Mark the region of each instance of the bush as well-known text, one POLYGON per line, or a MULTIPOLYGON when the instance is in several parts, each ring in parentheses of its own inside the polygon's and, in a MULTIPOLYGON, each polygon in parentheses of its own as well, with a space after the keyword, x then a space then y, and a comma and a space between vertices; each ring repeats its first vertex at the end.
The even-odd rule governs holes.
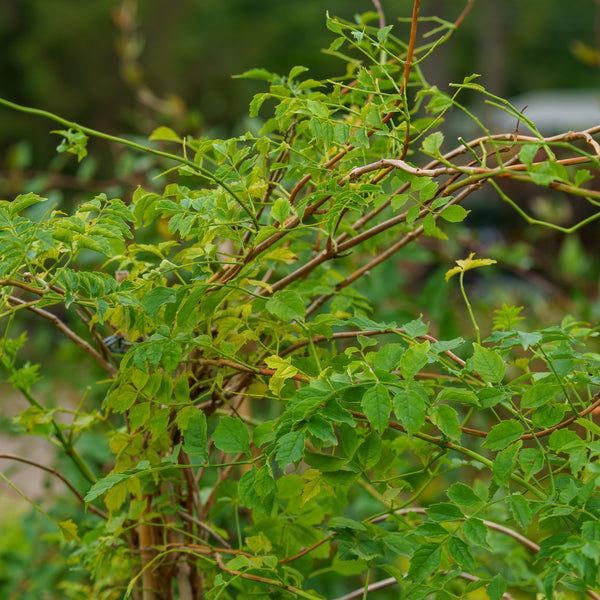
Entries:
POLYGON ((0 100, 6 106, 60 123, 61 149, 84 160, 90 136, 121 145, 154 159, 148 182, 125 201, 103 192, 80 203, 68 214, 43 208, 45 199, 31 192, 0 204, 2 362, 10 382, 31 405, 15 419, 22 432, 47 437, 75 467, 75 486, 62 469, 53 471, 91 513, 83 520, 49 516, 61 533, 72 563, 86 566, 92 579, 64 585, 70 597, 158 599, 233 598, 356 598, 389 586, 394 598, 463 597, 482 587, 492 600, 514 593, 552 595, 570 589, 599 599, 600 507, 596 494, 600 431, 592 416, 600 404, 596 328, 571 317, 530 330, 520 329, 520 307, 504 304, 483 317, 472 309, 466 283, 473 270, 494 272, 495 259, 470 254, 443 269, 464 300, 468 316, 461 335, 444 338, 418 313, 399 323, 378 318, 362 282, 379 277, 379 265, 410 255, 411 248, 448 248, 469 212, 461 204, 486 183, 530 225, 572 233, 597 219, 600 194, 588 184, 600 168, 599 128, 544 138, 523 114, 467 77, 450 95, 426 84, 417 62, 453 34, 473 2, 454 23, 438 23, 424 45, 416 46, 419 2, 415 3, 408 42, 396 37, 392 27, 375 27, 376 14, 367 13, 358 24, 330 18, 327 26, 336 36, 329 49, 346 60, 346 75, 325 81, 312 80, 300 66, 284 77, 258 68, 242 75, 263 80, 269 88, 252 99, 249 115, 270 114, 260 131, 224 140, 183 138, 164 125, 152 132, 150 146, 98 132, 53 115, 0 100), (29 363, 25 311, 47 322, 73 345, 72 361, 86 389, 77 408, 52 407, 42 400, 38 380, 54 364, 51 356, 40 365, 29 363), (482 136, 448 150, 441 124, 452 108, 469 113, 459 102, 465 90, 480 94, 530 132, 493 133, 475 119, 482 136), (568 227, 535 219, 502 190, 504 180, 532 184, 587 201, 592 212, 568 227))

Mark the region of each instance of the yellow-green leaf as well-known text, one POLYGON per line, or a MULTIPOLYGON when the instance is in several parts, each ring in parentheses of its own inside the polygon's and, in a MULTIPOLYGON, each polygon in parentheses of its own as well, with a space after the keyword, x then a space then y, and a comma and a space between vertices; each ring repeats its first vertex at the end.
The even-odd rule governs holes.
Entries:
POLYGON ((65 521, 57 522, 56 523, 65 541, 81 541, 77 533, 77 526, 71 519, 65 521))
POLYGON ((163 126, 159 126, 161 127, 156 128, 149 137, 149 140, 169 141, 182 142, 181 138, 170 128, 163 126))
POLYGON ((491 259, 472 259, 475 253, 471 253, 467 259, 461 260, 457 260, 456 262, 458 266, 451 269, 446 272, 445 276, 446 282, 454 275, 465 271, 483 266, 491 265, 496 263, 496 261, 491 259))

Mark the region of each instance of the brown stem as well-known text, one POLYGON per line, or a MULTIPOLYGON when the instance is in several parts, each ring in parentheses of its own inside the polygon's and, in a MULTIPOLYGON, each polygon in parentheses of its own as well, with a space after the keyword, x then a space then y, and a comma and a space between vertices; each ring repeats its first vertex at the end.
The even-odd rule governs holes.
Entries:
MULTIPOLYGON (((423 233, 424 228, 422 225, 407 234, 397 242, 378 255, 368 263, 356 270, 342 281, 336 284, 334 293, 339 291, 370 271, 374 267, 385 261, 392 255, 417 238, 423 233)), ((310 314, 322 306, 322 305, 335 294, 326 294, 316 299, 307 309, 306 315, 310 314)), ((468 187, 459 194, 458 194, 445 206, 458 203, 480 185, 475 184, 468 187)), ((357 236, 338 247, 338 251, 344 251, 361 242, 364 237, 357 236)), ((438 219, 439 215, 434 213, 434 219, 438 219)), ((395 218, 385 223, 395 222, 395 218)), ((424 209, 424 213, 429 212, 429 209, 424 209)))
MULTIPOLYGON (((398 579, 392 577, 372 583, 367 586, 367 591, 368 593, 398 584, 398 579)), ((364 586, 334 600, 352 600, 363 597, 365 590, 364 586)), ((460 572, 457 576, 468 581, 478 581, 481 579, 466 572, 460 572)), ((513 596, 506 592, 500 597, 504 600, 514 600, 513 596)))
POLYGON ((52 322, 55 327, 61 331, 82 350, 94 358, 104 369, 108 373, 110 377, 114 377, 118 370, 111 364, 96 350, 86 341, 79 336, 55 315, 45 310, 32 305, 18 298, 11 297, 11 302, 18 305, 24 305, 27 309, 40 316, 52 322))
MULTIPOLYGON (((0 453, 0 459, 7 459, 25 463, 45 471, 60 479, 74 494, 81 503, 85 506, 85 499, 75 487, 65 476, 55 469, 42 464, 27 458, 21 457, 20 456, 8 453, 0 453)), ((106 520, 108 516, 105 512, 90 504, 87 508, 95 514, 106 520)))
MULTIPOLYGON (((230 367, 239 371, 258 374, 268 376, 272 376, 276 373, 276 369, 255 367, 251 367, 226 359, 199 359, 195 362, 199 364, 205 364, 220 367, 230 367)), ((307 382, 311 380, 304 374, 299 373, 289 378, 298 381, 307 382)))
MULTIPOLYGON (((158 589, 154 571, 154 567, 150 564, 153 560, 155 556, 154 541, 151 523, 144 521, 139 524, 137 528, 139 539, 141 557, 142 585, 143 586, 142 595, 143 600, 159 600, 154 591, 158 589)), ((150 507, 151 498, 148 498, 144 515, 151 513, 151 505, 150 507)))

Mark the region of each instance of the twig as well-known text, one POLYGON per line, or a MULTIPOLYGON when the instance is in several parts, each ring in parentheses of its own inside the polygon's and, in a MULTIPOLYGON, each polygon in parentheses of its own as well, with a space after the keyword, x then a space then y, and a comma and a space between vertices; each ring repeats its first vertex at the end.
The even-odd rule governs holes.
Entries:
MULTIPOLYGON (((318 343, 332 339, 356 338, 358 336, 371 336, 385 334, 405 334, 405 330, 401 328, 395 329, 358 331, 336 332, 329 338, 320 334, 312 337, 312 343, 318 343)), ((302 340, 280 352, 278 356, 283 357, 297 350, 310 344, 310 340, 302 340)), ((443 352, 461 367, 465 366, 465 361, 460 358, 449 350, 443 352)), ((433 343, 440 342, 435 337, 428 335, 416 336, 420 339, 425 339, 433 343)))
MULTIPOLYGON (((454 175, 459 174, 508 177, 514 172, 518 172, 527 171, 528 165, 519 163, 515 165, 502 165, 496 168, 461 166, 447 166, 434 169, 429 169, 414 167, 402 160, 398 159, 384 159, 362 166, 353 168, 347 177, 351 181, 357 180, 362 174, 376 170, 380 170, 389 167, 395 168, 418 177, 429 177, 433 178, 445 175, 454 175)), ((590 162, 590 158, 583 156, 556 160, 556 164, 569 165, 590 162)), ((531 164, 534 166, 544 164, 541 162, 531 164)))
POLYGON ((196 525, 208 533, 212 536, 221 544, 227 549, 231 549, 230 544, 215 531, 208 526, 208 525, 197 518, 195 516, 188 513, 182 509, 178 509, 177 511, 180 516, 185 520, 196 525))
MULTIPOLYGON (((0 459, 6 459, 21 462, 36 467, 53 475, 60 479, 73 493, 81 503, 85 506, 86 504, 84 497, 66 477, 57 470, 27 458, 21 457, 20 456, 8 453, 0 453, 0 459)), ((91 504, 86 507, 88 507, 90 511, 104 519, 108 519, 108 516, 105 512, 91 504)))
MULTIPOLYGON (((489 520, 482 520, 485 526, 492 530, 499 532, 512 538, 527 548, 534 553, 539 553, 540 547, 536 543, 515 531, 509 528, 489 520)), ((395 510, 391 513, 377 517, 368 522, 375 523, 386 520, 391 514, 400 515, 406 515, 412 513, 422 515, 426 515, 426 509, 422 507, 409 507, 395 510)), ((591 590, 586 590, 586 594, 595 600, 600 600, 600 595, 591 590)))
POLYGON ((94 137, 129 147, 150 154, 175 161, 196 171, 216 184, 223 188, 246 213, 258 231, 259 225, 253 212, 225 182, 210 171, 198 165, 193 162, 175 154, 161 151, 151 147, 142 145, 126 139, 104 133, 68 120, 58 116, 48 111, 24 106, 9 101, 0 97, 0 104, 17 111, 42 117, 56 122, 71 129, 79 131, 89 136, 94 137))
MULTIPOLYGON (((272 376, 276 373, 276 369, 256 367, 250 367, 228 359, 199 359, 195 361, 198 364, 203 364, 220 367, 230 367, 239 371, 259 375, 272 376)), ((310 380, 305 374, 298 373, 288 378, 298 381, 309 382, 310 380)))
POLYGON ((290 592, 308 600, 320 600, 317 596, 303 591, 290 585, 284 583, 276 580, 256 575, 246 572, 234 570, 227 568, 218 552, 214 555, 218 566, 221 570, 231 575, 240 577, 254 581, 260 582, 277 587, 290 592))
POLYGON ((91 356, 103 367, 110 377, 114 377, 118 370, 111 364, 96 350, 86 341, 79 336, 55 315, 45 310, 32 305, 18 298, 10 297, 11 302, 18 305, 25 305, 26 309, 52 322, 55 327, 61 331, 82 350, 91 356))
MULTIPOLYGON (((366 589, 368 593, 394 585, 398 583, 396 578, 391 577, 369 584, 366 589)), ((362 586, 360 588, 337 598, 334 600, 353 600, 357 598, 361 598, 364 594, 366 587, 362 586)), ((480 581, 480 578, 465 572, 462 572, 457 575, 461 578, 471 582, 476 581, 480 581)), ((506 592, 501 595, 504 600, 514 600, 513 596, 506 592)))

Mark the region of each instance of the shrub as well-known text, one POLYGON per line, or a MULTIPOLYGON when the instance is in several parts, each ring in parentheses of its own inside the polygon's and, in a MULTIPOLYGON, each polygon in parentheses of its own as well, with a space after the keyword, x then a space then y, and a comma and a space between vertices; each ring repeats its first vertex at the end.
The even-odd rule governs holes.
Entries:
POLYGON ((85 506, 94 520, 53 519, 73 558, 93 574, 89 586, 67 585, 67 593, 149 600, 177 598, 357 598, 388 586, 404 598, 462 597, 481 587, 492 600, 508 596, 506 589, 553 596, 556 590, 575 590, 599 598, 600 507, 596 494, 600 430, 592 417, 600 402, 595 328, 571 318, 530 331, 519 329, 519 306, 497 306, 491 335, 484 340, 465 285, 465 273, 495 264, 492 258, 470 255, 446 266, 448 286, 457 280, 470 320, 461 336, 441 340, 421 314, 400 323, 379 320, 359 285, 368 277, 378 278, 378 266, 422 243, 448 244, 469 212, 461 204, 486 183, 529 224, 572 233, 600 216, 597 211, 568 227, 536 220, 503 191, 503 181, 526 182, 585 199, 595 212, 600 196, 588 183, 600 167, 596 129, 544 138, 521 112, 468 77, 448 94, 426 84, 418 62, 453 34, 473 3, 453 23, 440 23, 421 47, 416 45, 419 3, 415 2, 408 42, 396 37, 393 27, 375 27, 371 13, 355 24, 330 17, 328 27, 336 36, 329 49, 347 61, 346 75, 325 81, 312 80, 300 66, 284 77, 258 68, 242 75, 265 80, 267 88, 250 103, 250 116, 270 114, 260 131, 223 140, 183 138, 164 125, 153 132, 148 146, 92 130, 49 113, 0 100, 4 106, 50 118, 62 126, 60 149, 84 160, 90 136, 154 157, 153 178, 124 200, 102 193, 86 199, 69 213, 43 209, 45 199, 31 192, 0 204, 2 362, 10 382, 31 405, 15 419, 22 431, 47 437, 78 471, 76 487, 61 471, 53 471, 85 506), (22 330, 25 311, 51 324, 77 350, 76 368, 88 387, 75 411, 47 406, 38 390, 42 365, 26 363, 28 334, 22 330), (465 89, 480 94, 530 132, 493 133, 473 116, 482 136, 450 149, 440 126, 451 109, 469 112, 459 101, 465 89), (106 469, 79 448, 101 433, 112 457, 106 469))

